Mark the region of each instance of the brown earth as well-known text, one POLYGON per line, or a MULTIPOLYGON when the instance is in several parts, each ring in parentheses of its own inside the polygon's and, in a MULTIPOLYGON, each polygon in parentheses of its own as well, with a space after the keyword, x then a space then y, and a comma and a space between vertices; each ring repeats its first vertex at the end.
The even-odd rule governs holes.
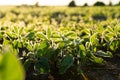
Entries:
MULTIPOLYGON (((56 73, 47 74, 34 76, 32 75, 28 75, 26 78, 26 80, 120 80, 120 57, 116 56, 112 57, 114 58, 105 58, 104 61, 105 59, 105 64, 103 65, 94 65, 82 66, 82 70, 84 71, 84 75, 81 75, 77 74, 77 72, 75 66, 70 68, 66 73, 62 75, 57 73, 57 70, 56 73)), ((28 72, 27 74, 29 74, 28 72)))

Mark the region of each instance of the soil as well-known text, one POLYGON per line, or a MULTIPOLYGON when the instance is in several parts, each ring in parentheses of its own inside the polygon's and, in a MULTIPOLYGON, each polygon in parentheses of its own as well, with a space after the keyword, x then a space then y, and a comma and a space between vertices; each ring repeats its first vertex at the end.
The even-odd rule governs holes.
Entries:
POLYGON ((89 80, 120 80, 120 57, 116 56, 114 56, 114 57, 110 59, 111 58, 107 59, 106 57, 105 61, 106 59, 105 65, 101 66, 91 66, 90 68, 90 65, 87 69, 86 67, 85 73, 87 76, 89 80))
MULTIPOLYGON (((116 56, 112 57, 114 58, 105 58, 104 61, 105 59, 105 64, 101 66, 102 65, 96 65, 96 67, 93 63, 93 65, 83 66, 82 69, 84 72, 84 76, 85 74, 86 79, 85 78, 84 79, 82 75, 78 75, 75 67, 71 67, 66 73, 62 75, 57 73, 58 72, 54 73, 53 73, 41 75, 34 76, 36 75, 32 76, 34 75, 28 75, 26 78, 26 80, 116 80, 120 80, 120 57, 116 56)), ((29 73, 30 72, 26 73, 29 74, 29 73)))

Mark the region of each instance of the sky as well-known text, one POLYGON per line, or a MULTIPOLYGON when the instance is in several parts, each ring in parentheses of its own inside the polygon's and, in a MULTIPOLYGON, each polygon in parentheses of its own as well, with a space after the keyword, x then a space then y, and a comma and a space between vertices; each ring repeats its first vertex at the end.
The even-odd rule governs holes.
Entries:
MULTIPOLYGON (((63 6, 68 5, 71 0, 0 0, 0 5, 17 5, 26 4, 30 4, 31 5, 37 3, 35 2, 40 2, 38 3, 42 6, 54 6, 58 5, 59 6, 63 6)), ((94 4, 96 1, 102 1, 106 4, 109 4, 110 1, 114 4, 118 3, 120 0, 75 0, 77 5, 83 5, 84 3, 88 3, 90 5, 94 4)))

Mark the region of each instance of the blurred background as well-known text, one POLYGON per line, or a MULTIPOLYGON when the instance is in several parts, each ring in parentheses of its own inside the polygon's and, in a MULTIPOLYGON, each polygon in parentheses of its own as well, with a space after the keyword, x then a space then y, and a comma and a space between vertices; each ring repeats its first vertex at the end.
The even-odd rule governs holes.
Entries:
POLYGON ((105 5, 114 4, 112 5, 117 5, 120 1, 120 0, 0 0, 0 5, 19 5, 23 4, 32 5, 36 3, 37 3, 41 6, 67 6, 70 2, 74 1, 75 2, 77 6, 82 6, 86 4, 91 6, 92 5, 99 1, 100 2, 104 2, 105 5))

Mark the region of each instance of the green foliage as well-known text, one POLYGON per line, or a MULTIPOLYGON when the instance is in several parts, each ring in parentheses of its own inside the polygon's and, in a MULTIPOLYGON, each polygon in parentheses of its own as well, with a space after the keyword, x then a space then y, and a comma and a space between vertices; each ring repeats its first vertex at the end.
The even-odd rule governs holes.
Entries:
POLYGON ((44 72, 44 74, 49 72, 50 70, 48 60, 47 58, 42 58, 36 62, 35 65, 35 70, 41 74, 43 74, 44 72))
POLYGON ((68 69, 72 66, 74 61, 73 60, 73 56, 72 55, 68 55, 66 56, 65 56, 61 62, 60 66, 60 70, 59 70, 61 74, 65 73, 67 69, 68 69))
MULTIPOLYGON (((19 61, 18 60, 20 60, 26 71, 27 72, 32 69, 32 76, 33 74, 37 75, 46 74, 52 73, 53 69, 51 68, 55 68, 59 73, 63 74, 72 67, 75 67, 77 70, 81 70, 81 66, 92 63, 97 64, 103 64, 104 60, 104 58, 112 58, 114 55, 119 54, 120 48, 120 26, 119 19, 117 19, 119 16, 119 11, 120 7, 99 7, 83 8, 77 7, 73 8, 65 7, 58 7, 53 9, 53 7, 41 7, 43 8, 35 7, 23 7, 17 8, 13 7, 15 8, 11 10, 11 9, 5 12, 5 15, 2 19, 1 17, 0 28, 0 80, 14 80, 13 78, 13 77, 17 78, 15 80, 21 80, 24 78, 24 74, 21 66, 19 61), (6 49, 6 45, 8 46, 7 47, 12 49, 6 49), (18 58, 16 59, 14 55, 18 56, 18 58), (47 12, 46 9, 50 9, 47 12), (13 74, 10 73, 13 72, 13 74), (6 67, 1 67, 4 66, 6 67)), ((79 71, 78 72, 75 73, 79 73, 79 71)))

